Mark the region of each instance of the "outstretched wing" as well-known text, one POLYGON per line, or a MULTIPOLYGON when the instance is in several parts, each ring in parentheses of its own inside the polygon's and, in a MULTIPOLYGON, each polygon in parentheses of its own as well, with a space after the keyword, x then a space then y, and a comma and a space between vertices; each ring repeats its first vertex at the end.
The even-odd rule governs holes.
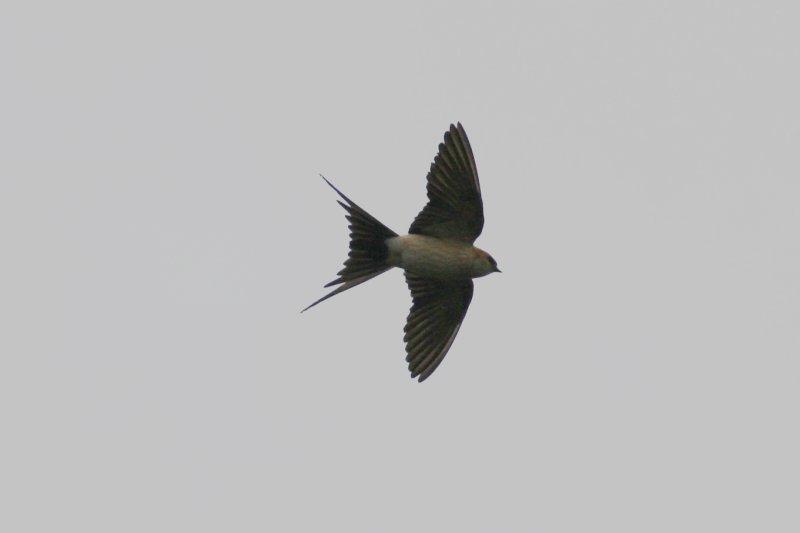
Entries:
POLYGON ((458 122, 457 126, 451 125, 449 131, 444 134, 444 142, 439 145, 439 151, 434 160, 427 176, 427 193, 429 201, 413 222, 409 230, 410 234, 419 234, 471 243, 480 235, 484 224, 483 207, 477 170, 470 144, 462 125, 458 122))
POLYGON ((406 358, 412 378, 419 376, 419 382, 424 381, 438 367, 450 348, 459 330, 473 295, 473 283, 470 279, 448 282, 424 278, 405 272, 406 280, 412 295, 413 303, 405 326, 406 358))

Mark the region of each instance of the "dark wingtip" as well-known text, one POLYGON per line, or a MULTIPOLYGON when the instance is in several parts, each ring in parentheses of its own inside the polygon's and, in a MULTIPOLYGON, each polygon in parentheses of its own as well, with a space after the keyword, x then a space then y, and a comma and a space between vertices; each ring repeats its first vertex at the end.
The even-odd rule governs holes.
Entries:
POLYGON ((418 368, 413 370, 410 368, 411 364, 409 367, 411 379, 415 379, 419 383, 423 383, 429 376, 430 378, 431 373, 427 373, 424 371, 428 369, 418 368))

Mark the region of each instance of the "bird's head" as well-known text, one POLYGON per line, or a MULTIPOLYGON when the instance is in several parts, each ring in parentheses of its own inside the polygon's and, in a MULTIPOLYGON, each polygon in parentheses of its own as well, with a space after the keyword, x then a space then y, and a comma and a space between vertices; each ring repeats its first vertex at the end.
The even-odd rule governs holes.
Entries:
POLYGON ((482 277, 494 272, 501 272, 497 265, 497 263, 491 255, 484 251, 478 248, 475 248, 475 256, 472 262, 471 268, 473 277, 482 277))

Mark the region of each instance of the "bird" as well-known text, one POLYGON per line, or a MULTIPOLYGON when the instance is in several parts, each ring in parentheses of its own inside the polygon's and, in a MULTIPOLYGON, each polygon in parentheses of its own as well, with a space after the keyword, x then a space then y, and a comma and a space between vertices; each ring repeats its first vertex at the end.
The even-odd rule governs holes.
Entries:
POLYGON ((471 146, 463 126, 459 123, 450 125, 427 174, 427 203, 413 221, 406 235, 398 235, 360 207, 322 175, 322 179, 341 197, 337 201, 345 210, 350 232, 349 253, 336 279, 324 286, 336 288, 301 311, 305 311, 330 298, 365 282, 393 268, 402 268, 412 297, 412 303, 404 330, 406 358, 411 377, 423 382, 437 369, 450 349, 465 317, 473 296, 474 286, 473 279, 500 271, 494 258, 488 253, 474 245, 484 226, 483 202, 477 168, 471 146))

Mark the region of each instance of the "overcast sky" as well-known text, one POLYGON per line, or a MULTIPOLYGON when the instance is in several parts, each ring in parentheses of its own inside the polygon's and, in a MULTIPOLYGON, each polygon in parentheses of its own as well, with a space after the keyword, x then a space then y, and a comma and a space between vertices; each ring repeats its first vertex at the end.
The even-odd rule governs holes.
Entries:
POLYGON ((799 9, 795 2, 695 2, 353 3, 149 2, 10 2, 0 10, 0 509, 0 529, 11 532, 412 531, 680 532, 800 530, 800 360, 800 73, 799 9), (401 335, 411 300, 400 271, 392 271, 300 315, 298 311, 319 297, 347 255, 345 215, 319 172, 397 233, 404 233, 425 202, 425 176, 445 129, 461 120, 477 158, 487 220, 477 244, 495 257, 504 273, 477 280, 471 308, 448 357, 423 385, 408 377, 401 335))

